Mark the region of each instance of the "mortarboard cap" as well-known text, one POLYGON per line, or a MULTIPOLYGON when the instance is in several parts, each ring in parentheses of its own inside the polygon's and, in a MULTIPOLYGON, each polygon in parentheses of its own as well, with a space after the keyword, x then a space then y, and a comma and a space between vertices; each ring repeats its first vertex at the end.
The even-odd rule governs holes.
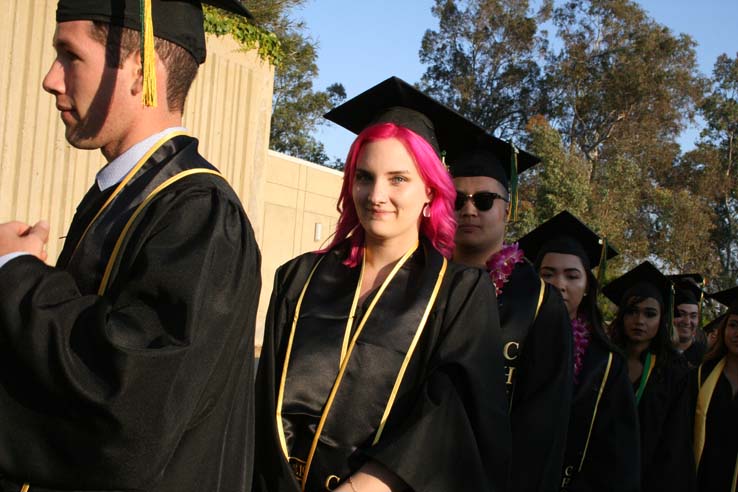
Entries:
POLYGON ((505 188, 510 189, 510 184, 517 179, 516 175, 526 171, 540 162, 540 158, 515 147, 510 143, 491 135, 483 129, 479 129, 475 132, 468 132, 458 135, 451 147, 447 149, 447 161, 450 167, 453 177, 485 176, 493 178, 502 183, 505 188))
POLYGON ((717 301, 722 305, 730 307, 734 303, 738 302, 738 287, 733 287, 728 289, 721 291, 715 293, 709 294, 709 297, 717 301))
POLYGON ((439 156, 443 155, 458 137, 462 133, 481 129, 455 111, 438 102, 398 77, 391 77, 336 107, 324 115, 325 118, 357 134, 372 125, 380 123, 393 123, 411 130, 429 143, 439 156))
POLYGON ((708 323, 702 328, 705 333, 709 333, 717 329, 723 321, 727 315, 727 313, 726 313, 719 316, 708 323))
POLYGON ((538 266, 546 253, 559 253, 575 255, 582 259, 583 264, 586 269, 591 269, 618 255, 617 251, 607 244, 606 240, 602 238, 568 211, 563 211, 519 239, 518 243, 526 256, 538 266))
POLYGON ((56 17, 57 23, 82 20, 97 21, 132 29, 141 32, 141 51, 143 62, 143 102, 145 106, 156 106, 157 92, 154 45, 154 36, 159 37, 180 46, 190 53, 199 65, 205 61, 206 51, 202 3, 207 4, 251 18, 250 14, 239 0, 206 0, 202 1, 186 0, 58 0, 56 17))
MULTIPOLYGON (((250 14, 239 0, 207 0, 203 1, 173 0, 150 0, 154 35, 178 45, 190 52, 199 64, 205 61, 205 39, 203 23, 202 3, 213 6, 251 18, 250 14)), ((141 7, 145 0, 58 0, 56 16, 57 22, 84 20, 104 22, 112 25, 129 28, 138 31, 142 31, 141 7)))
POLYGON ((671 308, 670 309, 673 285, 670 279, 659 271, 654 265, 647 261, 645 261, 639 265, 618 278, 612 281, 601 290, 606 297, 619 306, 622 306, 623 301, 627 298, 635 296, 640 297, 650 297, 658 300, 667 306, 666 315, 670 314, 671 308))
POLYGON ((677 274, 668 276, 674 285, 675 291, 675 306, 686 304, 701 305, 704 294, 702 287, 704 286, 704 277, 699 274, 677 274))

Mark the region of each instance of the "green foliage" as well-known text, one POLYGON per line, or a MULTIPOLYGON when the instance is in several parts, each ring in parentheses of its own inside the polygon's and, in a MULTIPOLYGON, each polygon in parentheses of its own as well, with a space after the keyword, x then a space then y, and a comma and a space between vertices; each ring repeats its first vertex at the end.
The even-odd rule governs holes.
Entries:
POLYGON ((281 65, 284 55, 280 41, 275 34, 251 23, 247 19, 210 6, 203 7, 205 31, 216 36, 231 35, 245 50, 256 49, 261 58, 277 66, 281 65))

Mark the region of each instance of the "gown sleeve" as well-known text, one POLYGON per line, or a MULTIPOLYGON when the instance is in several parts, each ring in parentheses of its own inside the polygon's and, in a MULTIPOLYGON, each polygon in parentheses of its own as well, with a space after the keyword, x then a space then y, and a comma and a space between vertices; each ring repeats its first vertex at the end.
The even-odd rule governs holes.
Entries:
POLYGON ((499 320, 496 306, 494 288, 483 270, 465 269, 448 280, 446 304, 427 322, 440 324, 441 335, 428 360, 417 399, 407 404, 410 411, 391 413, 385 432, 377 445, 364 450, 365 454, 396 474, 415 492, 445 492, 455 490, 495 491, 504 490, 508 479, 511 441, 507 411, 499 320))
MULTIPOLYGON (((69 272, 48 266, 33 257, 17 257, 0 270, 0 421, 0 442, 0 475, 66 489, 148 489, 161 478, 186 434, 223 408, 235 408, 224 399, 239 399, 244 419, 254 417, 245 407, 252 404, 253 333, 260 281, 260 256, 253 232, 235 194, 225 185, 203 183, 194 177, 175 184, 154 199, 136 221, 120 254, 120 266, 104 295, 82 295, 69 272)), ((231 446, 218 442, 218 449, 231 446)))
POLYGON ((568 313, 559 293, 546 284, 542 303, 537 316, 526 337, 520 357, 510 416, 513 439, 512 452, 511 482, 508 489, 512 491, 555 491, 559 489, 566 445, 566 439, 572 395, 573 373, 572 346, 572 331, 568 313))

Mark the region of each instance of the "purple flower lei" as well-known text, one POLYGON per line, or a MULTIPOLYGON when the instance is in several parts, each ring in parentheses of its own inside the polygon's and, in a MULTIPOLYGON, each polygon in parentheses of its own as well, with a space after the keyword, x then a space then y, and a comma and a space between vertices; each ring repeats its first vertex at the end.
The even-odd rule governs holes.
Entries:
POLYGON ((495 286, 497 297, 501 294, 504 285, 507 281, 514 268, 515 264, 523 262, 524 255, 523 251, 519 248, 518 243, 514 243, 510 245, 503 245, 502 249, 490 257, 486 264, 489 275, 495 286))
POLYGON ((583 365, 584 357, 585 354, 591 339, 590 329, 586 320, 579 316, 571 321, 574 343, 574 383, 577 384, 579 383, 578 377, 583 365))

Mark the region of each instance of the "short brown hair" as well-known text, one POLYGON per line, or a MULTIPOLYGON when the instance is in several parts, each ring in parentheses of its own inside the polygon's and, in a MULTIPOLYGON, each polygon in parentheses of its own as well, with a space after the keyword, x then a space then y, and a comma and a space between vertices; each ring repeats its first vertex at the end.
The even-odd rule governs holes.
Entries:
MULTIPOLYGON (((155 50, 167 70, 167 105, 169 110, 175 112, 183 112, 186 97, 197 73, 198 64, 194 57, 182 47, 159 37, 155 37, 155 50)), ((140 50, 140 32, 132 29, 113 25, 103 22, 94 21, 91 30, 91 37, 106 47, 106 62, 109 67, 120 68, 128 57, 140 50)))

